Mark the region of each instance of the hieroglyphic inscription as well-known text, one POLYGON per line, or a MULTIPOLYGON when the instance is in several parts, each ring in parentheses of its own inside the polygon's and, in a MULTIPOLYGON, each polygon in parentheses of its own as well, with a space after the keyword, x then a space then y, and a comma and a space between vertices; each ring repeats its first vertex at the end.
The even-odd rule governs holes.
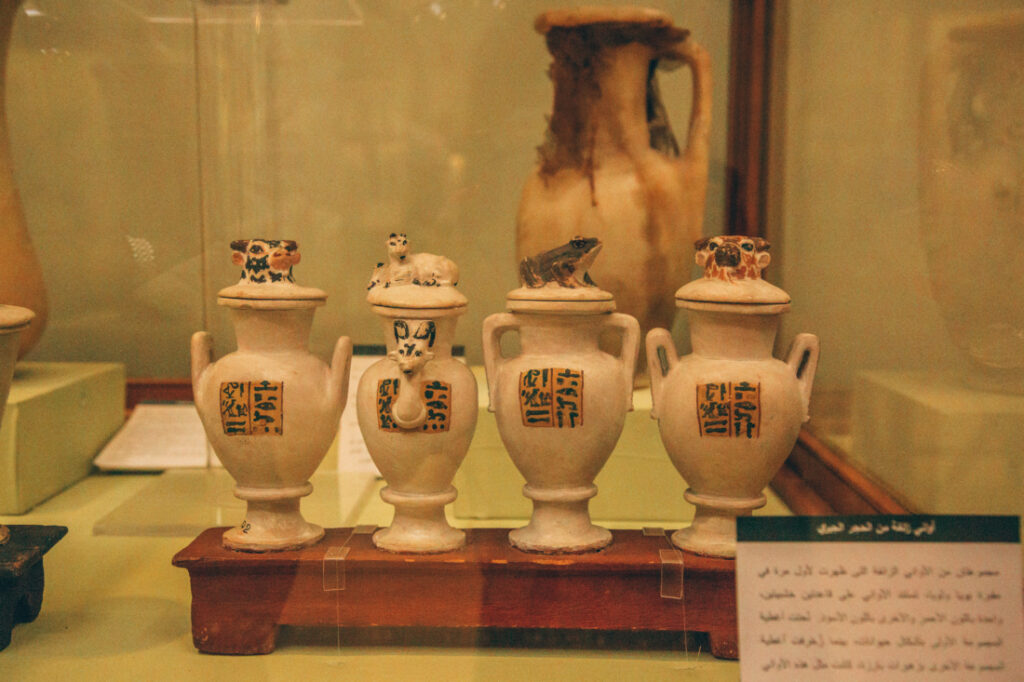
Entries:
POLYGON ((758 438, 760 434, 760 383, 740 382, 723 382, 697 385, 697 415, 701 436, 716 437, 758 438))
MULTIPOLYGON (((422 399, 427 411, 426 421, 418 430, 428 432, 446 432, 450 429, 451 397, 451 384, 435 380, 424 382, 422 390, 422 399)), ((393 406, 399 391, 399 379, 384 379, 378 382, 377 399, 378 426, 380 430, 397 432, 402 430, 395 421, 392 415, 393 406)))
POLYGON ((519 399, 524 427, 538 427, 576 428, 583 425, 583 371, 564 368, 545 368, 543 369, 531 369, 520 373, 519 386, 519 399))
POLYGON ((220 384, 220 408, 223 432, 230 436, 253 435, 283 435, 283 382, 263 381, 256 382, 224 382, 220 384))

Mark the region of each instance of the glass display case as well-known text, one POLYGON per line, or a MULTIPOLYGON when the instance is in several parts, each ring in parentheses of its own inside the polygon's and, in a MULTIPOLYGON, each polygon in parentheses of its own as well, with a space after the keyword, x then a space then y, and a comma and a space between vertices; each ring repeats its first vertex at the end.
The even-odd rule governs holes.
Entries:
MULTIPOLYGON (((70 533, 46 555, 46 599, 39 619, 18 626, 0 661, 0 677, 37 680, 74 666, 87 678, 161 679, 183 673, 197 677, 283 679, 335 671, 363 679, 670 678, 738 680, 735 640, 717 633, 730 603, 715 603, 729 559, 690 565, 690 593, 679 589, 670 531, 690 524, 695 511, 658 435, 648 378, 639 376, 619 442, 598 477, 589 513, 638 564, 597 552, 564 589, 510 583, 474 567, 508 560, 505 534, 528 521, 532 509, 489 406, 482 327, 519 284, 522 227, 532 213, 523 194, 553 161, 565 112, 614 93, 612 83, 573 90, 559 79, 597 64, 544 33, 577 15, 534 22, 555 4, 538 0, 168 0, 4 0, 13 21, 3 84, 10 166, 25 220, 0 224, 45 288, 49 315, 40 340, 18 367, 0 442, 2 523, 66 525, 70 533), (235 334, 217 292, 239 280, 231 242, 256 237, 296 240, 303 256, 296 280, 328 294, 312 328, 309 350, 326 362, 339 335, 354 343, 352 386, 340 430, 302 503, 303 516, 328 530, 319 556, 278 583, 240 582, 223 616, 198 629, 207 603, 182 567, 203 571, 225 527, 244 523, 246 508, 201 432, 191 401, 189 337, 208 329, 216 358, 235 350, 235 334), (354 405, 358 375, 386 350, 366 289, 373 273, 391 259, 387 238, 406 234, 415 250, 443 254, 458 264, 459 290, 469 302, 452 339, 476 380, 479 399, 475 435, 455 479, 447 520, 492 553, 447 582, 416 582, 403 571, 452 571, 435 558, 392 555, 366 568, 371 532, 392 519, 383 481, 362 448, 354 405), (169 407, 139 442, 192 450, 189 466, 137 465, 124 472, 93 469, 91 461, 138 405, 169 407), (261 635, 247 617, 273 602, 286 613, 261 635), (244 638, 236 653, 275 652, 251 657, 199 655, 244 638), (448 612, 423 596, 428 590, 462 600, 448 612), (372 612, 390 590, 404 605, 372 612), (594 586, 585 581, 604 570, 617 577, 594 586), (558 599, 582 603, 580 617, 558 599)), ((822 345, 808 421, 756 514, 1023 513, 1021 431, 1024 426, 1024 77, 1024 4, 1019 0, 848 3, 652 0, 711 60, 659 46, 639 77, 645 151, 683 160, 699 146, 707 173, 682 173, 671 198, 707 183, 702 210, 672 214, 665 233, 605 248, 600 261, 627 265, 648 247, 678 267, 662 300, 702 271, 693 262, 695 237, 728 234, 767 239, 772 257, 763 277, 792 296, 773 353, 780 358, 798 331, 816 333, 822 345)), ((576 152, 595 207, 603 141, 582 137, 576 152)), ((690 351, 687 316, 664 305, 666 321, 641 321, 640 334, 664 325, 682 354, 690 351)), ((630 16, 627 2, 608 2, 614 17, 630 16)), ((254 556, 227 553, 234 571, 254 556)), ((616 340, 605 334, 600 347, 616 354, 616 340)), ((594 270, 597 285, 620 276, 594 270)), ((615 45, 643 42, 634 32, 615 45)), ((654 181, 634 192, 658 194, 654 181)))

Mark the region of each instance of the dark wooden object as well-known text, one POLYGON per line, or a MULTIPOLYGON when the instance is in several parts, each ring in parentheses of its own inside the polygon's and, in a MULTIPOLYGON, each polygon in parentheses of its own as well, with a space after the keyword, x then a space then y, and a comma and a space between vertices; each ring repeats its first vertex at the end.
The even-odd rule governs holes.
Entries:
POLYGON ((839 453, 830 448, 807 429, 802 429, 796 446, 783 467, 772 481, 772 487, 795 513, 809 515, 836 514, 906 514, 915 512, 881 484, 859 470, 839 453))
POLYGON ((279 625, 319 626, 343 628, 499 628, 633 632, 707 632, 713 655, 730 659, 738 656, 734 561, 697 556, 673 549, 666 535, 647 535, 637 530, 613 531, 614 543, 602 552, 578 555, 536 555, 519 552, 507 543, 507 529, 469 529, 467 546, 461 551, 432 555, 402 555, 385 553, 373 547, 370 534, 332 528, 319 544, 299 551, 259 554, 230 551, 221 546, 222 527, 207 530, 173 558, 173 565, 188 569, 191 581, 193 641, 200 652, 228 654, 260 654, 274 651, 279 625))
POLYGON ((126 409, 129 413, 138 403, 147 401, 164 402, 193 402, 193 396, 191 380, 187 378, 172 378, 164 379, 142 378, 128 378, 126 384, 126 409))
POLYGON ((67 532, 67 527, 58 526, 14 525, 9 527, 10 539, 0 547, 0 651, 9 645, 13 628, 17 623, 34 621, 41 609, 44 587, 43 557, 67 532))
POLYGON ((764 237, 764 217, 766 201, 766 177, 770 89, 772 24, 774 9, 772 0, 731 0, 730 46, 727 119, 727 136, 726 218, 728 233, 764 237))

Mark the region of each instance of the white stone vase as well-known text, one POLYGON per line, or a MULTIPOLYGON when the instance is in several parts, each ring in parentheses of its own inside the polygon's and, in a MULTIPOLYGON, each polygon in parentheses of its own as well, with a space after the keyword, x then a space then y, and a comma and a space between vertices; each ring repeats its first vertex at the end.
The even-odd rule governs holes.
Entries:
POLYGON ((525 182, 517 215, 517 253, 520 260, 583 233, 600 239, 615 257, 596 263, 590 272, 596 284, 614 295, 618 311, 637 317, 642 329, 671 325, 675 312, 670 295, 688 274, 689 245, 701 235, 707 186, 711 114, 711 65, 708 53, 664 12, 634 7, 583 7, 549 11, 538 16, 534 26, 543 34, 553 59, 550 72, 554 88, 554 99, 545 141, 539 148, 539 162, 525 182), (692 107, 684 145, 681 149, 670 127, 657 83, 658 66, 685 64, 692 73, 692 107))
POLYGON ((489 389, 489 410, 495 413, 500 436, 515 465, 527 482, 522 493, 534 503, 529 525, 509 532, 510 544, 524 551, 547 553, 574 553, 598 550, 611 543, 611 532, 592 523, 588 512, 589 500, 598 493, 593 481, 610 456, 621 433, 627 412, 632 409, 632 384, 639 343, 639 325, 634 317, 616 312, 612 295, 595 287, 565 288, 555 282, 537 288, 523 287, 508 293, 507 312, 490 315, 483 324, 483 350, 489 389), (621 337, 621 354, 617 357, 599 349, 599 337, 610 330, 621 337), (501 336, 517 331, 522 351, 513 357, 502 356, 501 336))
MULTIPOLYGON (((28 328, 35 316, 32 311, 18 306, 0 305, 0 423, 2 419, 12 380, 14 369, 18 355, 21 333, 28 328)), ((0 544, 5 543, 9 538, 9 529, 0 523, 0 544)))
POLYGON ((409 254, 405 235, 390 235, 389 262, 375 270, 368 299, 383 325, 388 355, 368 368, 361 378, 357 391, 357 411, 360 429, 372 459, 388 483, 380 497, 395 509, 391 525, 374 533, 373 542, 379 548, 396 553, 435 553, 456 550, 465 544, 465 532, 450 526, 445 517, 445 506, 455 500, 458 493, 451 482, 469 447, 476 425, 478 406, 476 380, 467 365, 451 356, 457 318, 467 311, 467 299, 454 288, 458 280, 457 267, 446 258, 425 253, 409 254))
POLYGON ((235 263, 244 267, 241 282, 218 292, 218 304, 229 307, 239 349, 213 362, 213 340, 208 332, 196 332, 191 341, 192 379, 196 406, 208 437, 221 462, 236 481, 235 495, 247 503, 247 513, 241 525, 224 532, 223 545, 231 549, 258 552, 296 549, 316 543, 325 533, 320 526, 307 522, 300 513, 300 498, 313 492, 309 479, 324 457, 337 432, 340 416, 346 402, 352 347, 348 336, 336 342, 331 367, 309 352, 308 341, 315 309, 325 303, 326 296, 322 290, 295 285, 291 268, 300 258, 295 242, 275 240, 241 240, 232 243, 235 263))
POLYGON ((792 449, 801 426, 806 420, 819 349, 817 336, 801 333, 794 338, 785 362, 771 357, 781 315, 791 307, 787 293, 761 279, 760 272, 770 261, 765 240, 731 236, 699 240, 696 261, 705 268, 704 277, 681 287, 676 294, 676 304, 688 312, 693 353, 679 359, 668 329, 651 329, 646 340, 652 382, 653 418, 657 419, 662 440, 672 462, 689 485, 684 497, 697 507, 693 524, 672 534, 672 543, 685 550, 710 556, 735 557, 735 519, 767 503, 763 491, 792 449))
POLYGON ((938 16, 931 27, 932 38, 924 73, 921 103, 920 166, 921 234, 927 260, 932 291, 953 341, 969 362, 965 378, 973 388, 1024 395, 1024 239, 1024 58, 1024 11, 1014 10, 971 15, 959 10, 951 17, 938 16))

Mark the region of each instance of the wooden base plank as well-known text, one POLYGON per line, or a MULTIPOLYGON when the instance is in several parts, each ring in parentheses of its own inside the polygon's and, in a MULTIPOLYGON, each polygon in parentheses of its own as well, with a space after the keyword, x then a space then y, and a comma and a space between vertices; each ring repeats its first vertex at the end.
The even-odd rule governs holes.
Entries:
POLYGON ((15 525, 7 527, 11 534, 7 541, 0 546, 0 652, 10 644, 13 628, 16 624, 33 621, 39 614, 42 604, 44 585, 43 556, 67 533, 67 527, 58 526, 15 525))
POLYGON ((223 528, 207 530, 174 557, 173 564, 189 570, 192 590, 192 624, 194 644, 202 652, 237 654, 269 653, 275 646, 278 626, 285 625, 349 628, 455 628, 577 630, 620 632, 708 632, 714 656, 737 658, 735 571, 731 560, 704 557, 674 550, 666 536, 630 530, 613 531, 613 544, 600 552, 575 555, 536 555, 522 552, 508 545, 506 529, 467 529, 467 546, 459 551, 430 555, 391 554, 374 548, 370 534, 353 533, 352 529, 329 529, 320 544, 297 551, 261 554, 238 552, 221 547, 223 528), (678 557, 682 558, 682 598, 664 598, 661 593, 680 595, 678 557), (668 550, 669 563, 663 563, 661 550, 668 550))

